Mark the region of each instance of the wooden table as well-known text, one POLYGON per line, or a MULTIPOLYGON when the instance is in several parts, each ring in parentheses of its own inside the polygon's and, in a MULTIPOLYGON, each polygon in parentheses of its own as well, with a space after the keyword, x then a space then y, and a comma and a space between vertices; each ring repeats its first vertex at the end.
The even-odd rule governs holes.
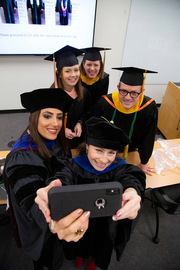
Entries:
MULTIPOLYGON (((6 198, 5 200, 6 195, 5 194, 4 186, 2 183, 0 186, 0 205, 2 204, 6 204, 7 202, 6 198)), ((0 151, 0 166, 4 165, 4 160, 10 151, 0 151)))
MULTIPOLYGON (((159 175, 156 173, 155 172, 152 176, 146 175, 146 189, 149 188, 156 188, 170 185, 179 184, 180 184, 180 167, 178 167, 164 171, 159 175)), ((138 152, 130 152, 132 153, 128 153, 127 162, 128 163, 130 163, 134 165, 138 165, 140 162, 139 156, 138 152)), ((160 144, 156 141, 155 140, 154 149, 156 149, 161 148, 160 144)), ((153 157, 151 156, 149 163, 151 167, 154 167, 153 157)), ((172 139, 174 140, 169 140, 171 141, 180 144, 180 139, 172 139)))
POLYGON ((6 158, 6 157, 10 151, 0 151, 0 162, 2 158, 3 159, 6 158))
MULTIPOLYGON (((155 173, 153 176, 147 176, 146 181, 146 188, 150 187, 153 188, 161 187, 170 185, 179 184, 180 184, 180 166, 172 169, 166 170, 164 171, 159 175, 155 173)), ((160 144, 156 141, 155 144, 154 149, 156 149, 161 148, 160 144)), ((151 166, 155 167, 154 166, 153 158, 151 157, 149 162, 151 166)), ((180 144, 180 139, 172 139, 174 140, 169 140, 179 144, 180 144)))

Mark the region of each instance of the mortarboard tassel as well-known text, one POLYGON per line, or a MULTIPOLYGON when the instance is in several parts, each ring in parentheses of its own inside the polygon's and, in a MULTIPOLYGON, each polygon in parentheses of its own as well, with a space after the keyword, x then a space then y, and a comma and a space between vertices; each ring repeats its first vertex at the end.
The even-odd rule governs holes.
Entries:
POLYGON ((66 130, 67 122, 67 111, 64 116, 64 130, 66 130))
POLYGON ((103 80, 104 76, 104 69, 105 65, 106 51, 106 47, 104 50, 104 56, 102 66, 102 76, 101 76, 103 80))
POLYGON ((55 60, 55 56, 53 53, 53 60, 54 74, 54 80, 55 88, 58 88, 57 81, 56 71, 55 60))
MULTIPOLYGON (((147 69, 143 69, 145 70, 144 75, 142 87, 141 97, 143 95, 145 82, 147 69)), ((140 106, 141 98, 140 100, 139 98, 139 102, 138 109, 140 106)))

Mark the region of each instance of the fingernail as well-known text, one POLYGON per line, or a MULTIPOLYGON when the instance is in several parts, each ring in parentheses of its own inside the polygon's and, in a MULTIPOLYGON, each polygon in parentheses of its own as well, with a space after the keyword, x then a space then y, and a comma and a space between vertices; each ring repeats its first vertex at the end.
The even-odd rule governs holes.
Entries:
POLYGON ((85 213, 85 217, 89 217, 90 215, 90 211, 88 211, 85 213))
POLYGON ((118 212, 120 213, 117 213, 117 217, 120 217, 122 214, 122 212, 118 212))
POLYGON ((117 216, 114 216, 112 217, 113 221, 117 221, 117 216))
POLYGON ((84 212, 82 211, 84 210, 80 209, 77 211, 78 215, 80 215, 84 212))

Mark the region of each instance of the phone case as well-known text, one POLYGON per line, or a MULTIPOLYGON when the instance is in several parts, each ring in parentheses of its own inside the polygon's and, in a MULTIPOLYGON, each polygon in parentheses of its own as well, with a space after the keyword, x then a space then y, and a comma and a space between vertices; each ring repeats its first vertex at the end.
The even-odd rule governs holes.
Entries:
POLYGON ((118 182, 108 182, 106 183, 100 183, 79 185, 75 185, 58 187, 54 187, 50 189, 48 193, 49 207, 51 214, 51 218, 56 221, 57 221, 66 216, 75 210, 79 208, 83 209, 83 211, 91 211, 90 218, 108 216, 113 216, 121 207, 123 186, 118 182))

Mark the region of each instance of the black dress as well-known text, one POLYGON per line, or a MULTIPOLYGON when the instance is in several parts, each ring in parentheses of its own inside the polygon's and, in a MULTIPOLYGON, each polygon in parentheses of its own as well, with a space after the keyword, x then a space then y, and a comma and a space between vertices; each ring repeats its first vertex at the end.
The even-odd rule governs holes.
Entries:
POLYGON ((108 93, 109 81, 109 74, 105 73, 104 74, 104 78, 99 78, 99 80, 93 84, 91 85, 86 84, 86 83, 81 80, 82 85, 88 89, 91 95, 92 99, 93 106, 96 103, 102 95, 106 95, 108 93))
MULTIPOLYGON (((17 141, 12 150, 7 157, 3 174, 4 181, 9 197, 10 207, 12 218, 15 217, 14 222, 14 230, 15 236, 18 242, 18 246, 23 248, 26 253, 38 264, 47 266, 50 270, 59 270, 62 264, 62 242, 58 239, 57 235, 53 234, 49 231, 48 225, 43 214, 36 203, 34 201, 38 189, 46 186, 46 180, 52 176, 52 172, 50 164, 41 157, 39 155, 35 144, 32 145, 32 152, 29 148, 29 135, 25 135, 21 141, 21 139, 17 141)), ((46 141, 46 144, 52 156, 56 159, 57 156, 65 156, 63 150, 55 147, 54 141, 46 141)))
MULTIPOLYGON (((153 101, 147 106, 143 109, 137 112, 137 117, 134 125, 134 129, 131 138, 132 142, 130 146, 129 151, 133 150, 133 149, 137 148, 140 155, 141 163, 146 164, 151 156, 153 149, 157 125, 158 110, 155 102, 153 101)), ((108 121, 111 121, 115 108, 103 97, 101 97, 94 111, 94 115, 98 117, 104 116, 108 121)), ((126 114, 121 112, 117 110, 115 115, 114 124, 126 132, 129 137, 129 133, 134 116, 134 113, 126 114)), ((144 98, 140 108, 147 103, 151 99, 147 96, 144 96, 144 98)), ((113 104, 112 94, 106 95, 113 104)))
POLYGON ((89 119, 92 115, 91 105, 92 103, 90 94, 87 88, 84 88, 83 91, 83 99, 79 101, 78 102, 78 98, 74 99, 74 100, 68 112, 67 117, 67 123, 66 127, 70 129, 74 132, 74 128, 78 122, 79 121, 82 125, 82 134, 80 138, 75 138, 71 140, 69 140, 71 149, 76 148, 80 143, 84 142, 85 138, 84 139, 85 133, 85 121, 89 119))
MULTIPOLYGON (((90 221, 88 229, 82 239, 77 242, 64 243, 64 250, 66 258, 70 260, 75 258, 77 256, 87 258, 85 257, 92 256, 95 261, 95 264, 102 269, 107 269, 110 261, 113 248, 115 248, 118 261, 126 244, 129 239, 137 219, 133 220, 125 219, 121 221, 113 221, 111 217, 103 217, 99 218, 90 218, 90 221)), ((64 183, 71 182, 71 184, 80 184, 93 183, 117 181, 121 183, 124 189, 131 187, 135 188, 139 195, 143 198, 145 186, 145 173, 137 167, 132 165, 126 164, 126 162, 120 159, 116 160, 116 162, 111 165, 102 172, 96 171, 89 162, 86 155, 82 155, 71 160, 71 159, 64 161, 64 167, 58 170, 58 164, 54 164, 54 173, 55 177, 60 179, 64 183)))

